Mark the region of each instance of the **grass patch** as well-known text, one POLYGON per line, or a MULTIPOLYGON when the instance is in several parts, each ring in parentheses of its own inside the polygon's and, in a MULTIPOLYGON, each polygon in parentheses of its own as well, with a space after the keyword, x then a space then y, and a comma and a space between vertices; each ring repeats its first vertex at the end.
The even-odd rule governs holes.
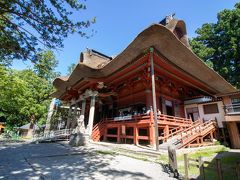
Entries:
POLYGON ((138 156, 127 154, 121 154, 120 152, 120 156, 121 155, 135 159, 145 161, 149 161, 147 157, 142 156, 138 156))
POLYGON ((149 161, 147 157, 140 155, 134 155, 127 153, 118 151, 118 152, 106 150, 105 151, 101 150, 97 150, 96 153, 104 155, 112 155, 112 156, 116 155, 120 155, 136 159, 145 161, 149 161))
MULTIPOLYGON (((205 160, 210 162, 209 168, 206 164, 204 165, 205 179, 217 179, 217 175, 215 167, 216 167, 216 155, 226 152, 226 154, 223 154, 219 156, 221 160, 222 167, 222 171, 223 179, 226 180, 237 180, 237 177, 236 172, 234 168, 230 169, 225 169, 225 167, 227 167, 232 166, 232 167, 236 166, 236 162, 240 162, 240 157, 239 153, 232 153, 228 152, 229 150, 230 149, 223 146, 218 146, 216 147, 208 148, 199 150, 195 152, 189 153, 188 152, 188 157, 192 158, 193 159, 198 159, 199 156, 202 156, 205 160), (215 169, 210 169, 210 167, 212 167, 215 169)), ((182 174, 186 173, 184 171, 184 160, 183 155, 181 155, 177 157, 178 161, 178 168, 180 173, 182 174)), ((190 177, 197 177, 199 174, 199 169, 196 167, 190 165, 189 172, 190 177)), ((191 160, 191 163, 196 164, 198 163, 193 163, 191 160)))
POLYGON ((165 163, 168 163, 168 155, 161 155, 157 158, 157 162, 163 163, 167 164, 165 163))
MULTIPOLYGON (((196 159, 201 156, 205 158, 212 157, 213 157, 217 154, 225 152, 229 150, 229 148, 227 148, 224 146, 220 145, 220 146, 209 148, 207 148, 195 151, 196 152, 188 153, 188 157, 196 159)), ((182 161, 184 160, 184 156, 182 155, 180 155, 177 157, 178 161, 182 161)))
POLYGON ((112 151, 109 151, 97 150, 96 153, 104 155, 116 155, 116 152, 112 151))

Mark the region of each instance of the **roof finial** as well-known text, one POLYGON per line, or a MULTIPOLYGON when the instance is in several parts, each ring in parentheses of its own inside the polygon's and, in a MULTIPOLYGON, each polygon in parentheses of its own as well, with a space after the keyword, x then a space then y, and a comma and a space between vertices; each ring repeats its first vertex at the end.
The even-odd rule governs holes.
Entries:
POLYGON ((174 13, 172 14, 171 14, 167 16, 166 17, 166 24, 168 24, 173 18, 174 20, 175 13, 174 13))
POLYGON ((165 26, 173 19, 174 19, 175 13, 171 13, 173 14, 167 15, 163 20, 162 19, 159 23, 165 26))

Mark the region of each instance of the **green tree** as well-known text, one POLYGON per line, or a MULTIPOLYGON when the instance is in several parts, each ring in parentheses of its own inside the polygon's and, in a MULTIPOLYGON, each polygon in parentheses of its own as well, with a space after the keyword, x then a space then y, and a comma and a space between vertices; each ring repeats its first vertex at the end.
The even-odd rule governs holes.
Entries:
POLYGON ((36 55, 37 61, 34 65, 34 67, 33 68, 35 73, 40 77, 47 80, 51 83, 51 81, 55 78, 61 74, 55 71, 56 66, 57 68, 58 62, 54 54, 51 50, 46 50, 41 52, 36 55))
POLYGON ((201 28, 197 29, 196 34, 197 32, 197 37, 193 38, 190 42, 193 51, 201 58, 212 68, 225 78, 228 81, 234 85, 238 88, 240 88, 240 3, 237 3, 234 9, 230 10, 226 9, 218 13, 217 18, 218 19, 216 23, 209 23, 203 24, 201 28))
POLYGON ((30 122, 35 123, 40 121, 44 122, 47 113, 49 102, 49 95, 52 91, 52 87, 50 86, 48 81, 44 79, 39 77, 31 70, 24 70, 20 71, 12 70, 7 69, 2 66, 0 66, 1 79, 0 82, 0 113, 6 117, 7 121, 7 125, 12 127, 17 126, 23 125, 25 123, 30 122))
POLYGON ((54 71, 58 62, 55 57, 52 51, 46 50, 48 51, 43 51, 37 54, 38 61, 34 65, 33 69, 28 69, 20 71, 10 69, 4 66, 0 65, 0 115, 5 117, 7 120, 7 125, 11 127, 15 126, 19 126, 24 124, 28 122, 44 124, 46 120, 49 105, 50 101, 50 95, 53 91, 53 87, 51 81, 58 73, 54 71))
POLYGON ((87 29, 91 24, 95 22, 95 19, 91 20, 84 20, 84 18, 80 18, 77 20, 73 20, 73 14, 86 9, 85 5, 77 0, 48 0, 44 1, 40 0, 0 0, 0 63, 2 64, 11 59, 20 59, 25 60, 29 59, 34 63, 37 59, 36 54, 39 50, 40 45, 45 48, 51 49, 55 49, 63 47, 63 39, 67 37, 68 35, 76 32, 84 37, 88 37, 87 29))

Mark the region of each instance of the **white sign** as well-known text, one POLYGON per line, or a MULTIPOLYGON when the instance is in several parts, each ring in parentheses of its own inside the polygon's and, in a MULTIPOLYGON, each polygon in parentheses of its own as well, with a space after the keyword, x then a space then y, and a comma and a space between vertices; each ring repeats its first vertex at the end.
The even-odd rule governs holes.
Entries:
POLYGON ((132 116, 130 115, 127 116, 115 117, 114 118, 115 121, 127 120, 132 119, 132 116))

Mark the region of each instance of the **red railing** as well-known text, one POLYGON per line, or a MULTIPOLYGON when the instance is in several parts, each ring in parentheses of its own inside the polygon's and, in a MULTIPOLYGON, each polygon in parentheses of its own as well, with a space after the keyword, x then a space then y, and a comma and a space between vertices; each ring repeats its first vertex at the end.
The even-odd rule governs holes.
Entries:
POLYGON ((172 116, 161 114, 162 115, 158 115, 158 120, 161 121, 166 121, 174 123, 178 123, 189 124, 191 125, 193 123, 191 119, 184 118, 172 116))
POLYGON ((181 134, 183 131, 187 131, 187 130, 192 128, 192 126, 196 126, 195 125, 200 123, 201 121, 202 120, 198 120, 194 122, 191 124, 191 127, 186 127, 182 126, 184 127, 180 126, 176 127, 177 128, 170 129, 168 133, 167 132, 163 132, 160 136, 162 137, 159 137, 159 141, 160 140, 166 141, 168 139, 181 134))
MULTIPOLYGON (((102 120, 93 127, 92 138, 95 141, 99 141, 102 135, 103 136, 105 132, 105 128, 112 126, 117 126, 120 124, 129 124, 129 126, 141 125, 146 124, 146 127, 149 127, 153 121, 153 113, 150 113, 150 115, 142 114, 143 115, 128 116, 116 118, 106 118, 102 120)), ((170 129, 168 133, 167 132, 163 134, 160 135, 159 140, 163 139, 165 141, 169 138, 174 136, 182 132, 182 131, 196 123, 197 122, 193 123, 191 119, 189 119, 178 117, 161 114, 162 115, 158 115, 158 124, 161 125, 169 125, 172 127, 177 127, 175 128, 170 129)), ((109 137, 107 136, 111 136, 107 134, 104 136, 109 137)))
MULTIPOLYGON (((161 123, 161 121, 164 121, 178 124, 179 123, 183 124, 190 125, 193 123, 191 119, 184 118, 172 116, 161 114, 162 115, 158 115, 158 123, 161 123)), ((111 123, 109 122, 113 123, 126 122, 137 122, 147 120, 145 121, 150 121, 151 117, 150 115, 143 114, 141 115, 136 115, 130 116, 132 117, 128 119, 124 119, 124 116, 122 120, 117 120, 113 118, 106 118, 104 119, 105 121, 111 123)))
POLYGON ((101 120, 101 121, 94 125, 92 132, 92 136, 91 134, 93 140, 96 141, 100 141, 100 139, 103 134, 105 129, 104 126, 105 120, 101 120))

